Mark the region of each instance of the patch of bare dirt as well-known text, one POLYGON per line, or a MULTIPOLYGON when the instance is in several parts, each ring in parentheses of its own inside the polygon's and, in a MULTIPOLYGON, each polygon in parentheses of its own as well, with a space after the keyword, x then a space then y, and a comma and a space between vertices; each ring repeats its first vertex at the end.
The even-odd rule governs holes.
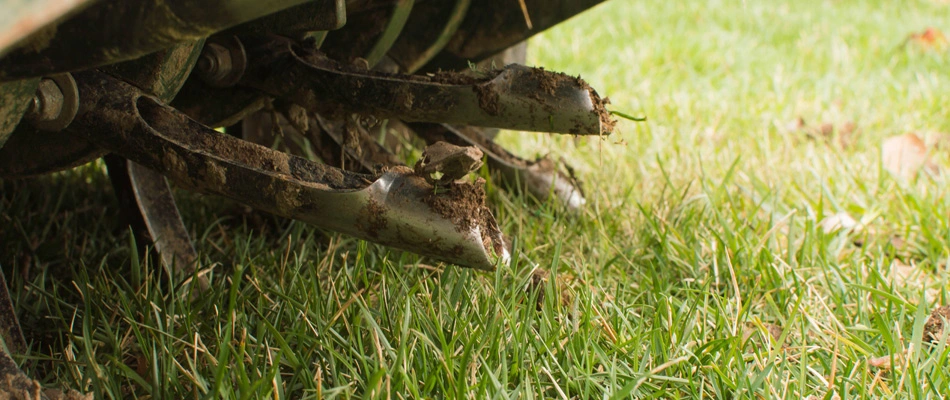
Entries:
MULTIPOLYGON (((536 310, 541 311, 544 303, 546 294, 544 286, 549 279, 550 273, 546 270, 537 267, 531 274, 531 276, 525 288, 528 293, 538 290, 537 299, 536 310)), ((553 293, 557 296, 556 301, 562 306, 568 306, 573 300, 573 294, 571 290, 572 285, 577 284, 585 284, 582 281, 572 276, 563 275, 559 275, 555 283, 556 291, 553 293)))

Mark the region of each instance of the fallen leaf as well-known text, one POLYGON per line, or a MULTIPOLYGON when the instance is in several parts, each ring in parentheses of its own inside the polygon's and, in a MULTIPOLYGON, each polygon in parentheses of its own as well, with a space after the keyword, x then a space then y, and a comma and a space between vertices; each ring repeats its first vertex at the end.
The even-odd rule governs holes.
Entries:
MULTIPOLYGON (((812 395, 808 397, 807 396, 806 400, 821 400, 825 398, 825 396, 822 396, 812 395)), ((831 400, 840 400, 840 396, 836 393, 832 393, 830 399, 831 400)))
POLYGON ((874 358, 868 360, 868 365, 873 367, 885 369, 891 369, 891 356, 883 356, 874 358))
POLYGON ((838 124, 830 122, 825 122, 816 126, 807 124, 803 118, 800 117, 786 125, 786 130, 790 132, 800 132, 805 134, 809 139, 822 140, 830 143, 834 143, 842 148, 846 148, 851 146, 853 142, 853 136, 857 127, 855 123, 850 121, 838 124))
POLYGON ((939 150, 943 150, 950 149, 950 134, 943 132, 933 131, 929 131, 921 134, 920 136, 923 136, 925 143, 927 147, 934 151, 939 150))
POLYGON ((915 177, 922 167, 929 163, 929 156, 927 147, 921 138, 913 133, 908 133, 903 135, 892 137, 885 140, 882 145, 882 159, 883 165, 886 170, 902 179, 909 180, 915 177))
MULTIPOLYGON (((780 338, 783 332, 783 328, 780 326, 775 324, 764 322, 747 322, 742 327, 742 343, 750 343, 750 339, 752 339, 755 346, 764 346, 766 335, 761 334, 760 325, 768 334, 768 343, 772 345, 776 344, 780 338)), ((782 348, 786 348, 788 344, 783 344, 782 348)))
POLYGON ((826 217, 819 222, 819 225, 825 234, 829 234, 841 230, 850 231, 858 227, 858 222, 847 213, 845 212, 840 212, 833 215, 826 217))
POLYGON ((927 27, 923 32, 910 34, 905 41, 905 45, 909 44, 922 49, 942 49, 946 47, 949 42, 943 32, 933 27, 927 27))
POLYGON ((901 284, 906 284, 913 279, 918 271, 914 266, 905 264, 905 263, 898 259, 894 259, 891 264, 891 274, 895 282, 901 284))

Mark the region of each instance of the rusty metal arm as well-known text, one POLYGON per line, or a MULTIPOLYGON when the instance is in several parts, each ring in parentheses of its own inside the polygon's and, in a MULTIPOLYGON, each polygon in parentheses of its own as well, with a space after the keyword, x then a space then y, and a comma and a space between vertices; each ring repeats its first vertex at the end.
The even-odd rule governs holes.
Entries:
POLYGON ((466 183, 458 183, 438 194, 422 177, 407 172, 390 172, 377 177, 344 171, 279 152, 219 133, 198 123, 131 86, 107 75, 95 72, 76 73, 82 103, 78 113, 68 131, 145 166, 155 170, 183 185, 204 192, 221 195, 256 208, 371 241, 469 267, 491 270, 498 262, 507 262, 510 258, 507 248, 478 188, 466 183))
POLYGON ((345 110, 375 115, 380 118, 394 117, 409 122, 438 122, 534 131, 568 133, 582 135, 597 135, 611 132, 613 122, 604 106, 607 102, 580 79, 520 65, 510 65, 501 70, 472 74, 440 74, 426 76, 379 73, 341 65, 316 52, 294 47, 292 41, 270 38, 244 38, 244 46, 247 51, 247 71, 240 83, 279 98, 288 99, 311 110, 332 112, 342 106, 345 110))

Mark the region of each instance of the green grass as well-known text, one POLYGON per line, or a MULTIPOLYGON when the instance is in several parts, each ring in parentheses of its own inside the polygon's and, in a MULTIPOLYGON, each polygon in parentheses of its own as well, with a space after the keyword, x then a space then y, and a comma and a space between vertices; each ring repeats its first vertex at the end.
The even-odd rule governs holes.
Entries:
MULTIPOLYGON (((904 132, 950 132, 950 53, 899 47, 907 35, 931 26, 950 32, 950 5, 927 1, 673 2, 613 0, 532 40, 530 63, 584 77, 622 113, 649 117, 646 122, 621 121, 614 136, 576 139, 529 133, 505 133, 501 141, 526 156, 548 153, 569 159, 586 185, 589 206, 580 216, 563 215, 553 204, 535 207, 492 186, 488 190, 496 216, 522 256, 511 266, 490 274, 449 266, 265 216, 247 217, 230 203, 185 193, 179 200, 214 287, 194 302, 183 301, 168 286, 164 271, 150 269, 118 226, 108 182, 95 165, 35 181, 4 182, 0 213, 0 253, 25 330, 34 334, 23 366, 51 386, 68 386, 107 397, 204 398, 434 397, 439 398, 804 398, 950 397, 950 347, 922 343, 922 325, 933 307, 950 303, 950 203, 947 173, 929 174, 908 183, 896 180, 880 167, 881 140, 904 132), (784 129, 799 116, 811 124, 855 122, 859 128, 845 147, 784 129), (823 233, 819 221, 843 211, 866 224, 859 233, 823 233), (525 291, 532 267, 528 260, 551 272, 539 311, 536 292, 525 291), (914 267, 920 276, 902 280, 891 271, 895 260, 914 267), (869 366, 869 359, 894 354, 892 370, 869 366)), ((943 170, 950 166, 944 149, 933 152, 943 170)))

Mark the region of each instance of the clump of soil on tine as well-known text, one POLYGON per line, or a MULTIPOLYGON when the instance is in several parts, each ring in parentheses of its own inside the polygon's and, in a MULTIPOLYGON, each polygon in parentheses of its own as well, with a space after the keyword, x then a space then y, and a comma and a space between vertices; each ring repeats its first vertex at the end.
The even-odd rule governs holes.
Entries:
POLYGON ((545 71, 543 67, 536 68, 531 68, 531 76, 539 81, 539 89, 543 92, 553 96, 556 94, 556 91, 562 76, 570 78, 564 74, 554 73, 545 71))
MULTIPOLYGON (((950 321, 950 306, 942 306, 933 310, 931 315, 924 325, 924 340, 932 342, 940 340, 943 336, 946 330, 945 321, 950 321)), ((948 337, 948 342, 950 342, 950 337, 948 337)))
POLYGON ((469 231, 476 226, 480 227, 482 243, 487 251, 497 251, 492 235, 498 230, 494 223, 494 219, 489 209, 485 205, 484 179, 478 178, 474 184, 462 181, 451 182, 447 185, 440 185, 423 199, 423 202, 439 215, 452 221, 459 233, 469 231))
POLYGON ((437 188, 422 200, 441 216, 450 220, 458 227, 459 231, 467 231, 476 225, 480 225, 484 218, 483 214, 485 194, 484 188, 480 185, 457 181, 437 188))
POLYGON ((597 113, 601 123, 601 134, 607 134, 612 133, 617 121, 612 118, 610 113, 605 106, 611 103, 608 97, 601 98, 598 93, 583 80, 579 77, 575 78, 576 79, 578 85, 587 90, 591 98, 594 108, 594 112, 597 113))
POLYGON ((492 85, 487 84, 485 85, 473 85, 472 88, 478 97, 479 107, 488 113, 489 115, 496 116, 500 114, 499 96, 497 92, 494 90, 492 85))
POLYGON ((579 77, 573 77, 564 73, 547 71, 542 68, 532 68, 532 77, 538 81, 539 89, 543 92, 553 96, 556 95, 556 89, 564 82, 569 82, 585 90, 589 93, 594 109, 593 111, 597 114, 601 123, 601 134, 608 134, 612 132, 616 124, 616 120, 612 118, 610 112, 606 109, 606 105, 610 104, 609 98, 601 98, 597 92, 585 81, 579 77))

